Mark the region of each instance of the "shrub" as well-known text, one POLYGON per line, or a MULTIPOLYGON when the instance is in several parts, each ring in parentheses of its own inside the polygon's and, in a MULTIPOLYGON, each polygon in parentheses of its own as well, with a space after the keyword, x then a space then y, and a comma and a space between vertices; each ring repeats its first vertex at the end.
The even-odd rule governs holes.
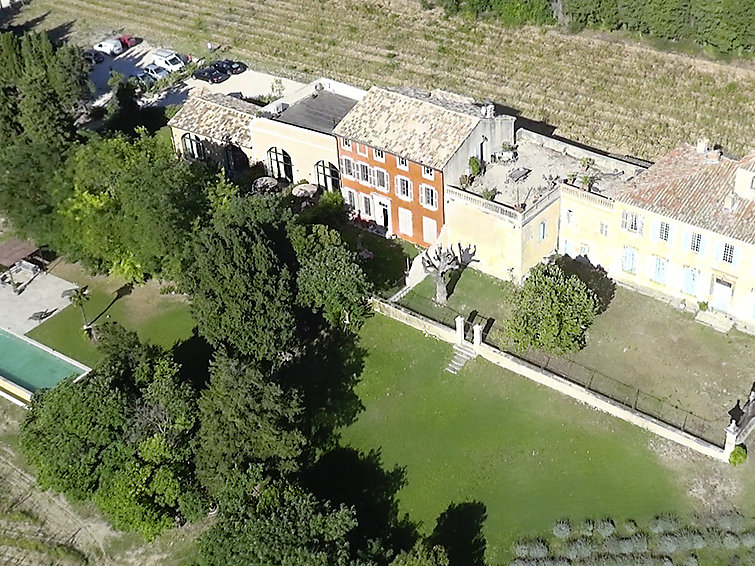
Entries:
POLYGON ((591 556, 594 550, 594 544, 592 540, 585 538, 580 538, 570 542, 566 548, 565 555, 570 559, 574 560, 591 556))
POLYGON ((725 532, 722 536, 722 541, 723 545, 726 549, 733 550, 739 548, 740 540, 738 536, 733 533, 729 532, 725 532))
POLYGON ((722 531, 743 532, 747 527, 747 523, 744 517, 738 513, 734 512, 727 512, 716 517, 715 522, 716 526, 722 531))
POLYGON ((599 534, 604 537, 609 537, 614 534, 616 529, 614 522, 609 518, 599 520, 596 526, 596 529, 599 534))
POLYGON ((631 537, 623 538, 609 537, 605 542, 616 540, 616 550, 614 553, 623 555, 640 554, 648 551, 648 544, 647 537, 640 534, 631 537))
POLYGON ((660 536, 656 544, 657 551, 661 554, 672 554, 677 551, 678 547, 676 537, 673 535, 668 534, 660 536))
POLYGON ((654 517, 649 523, 649 528, 652 533, 657 534, 663 534, 677 531, 679 527, 679 522, 677 518, 671 515, 664 514, 654 517))
POLYGON ((515 543, 513 547, 514 554, 519 558, 529 558, 538 559, 547 557, 549 553, 548 545, 542 539, 536 539, 532 540, 522 540, 515 543))
POLYGON ((579 534, 584 537, 592 537, 594 530, 594 525, 593 520, 587 519, 581 523, 580 522, 579 529, 579 534))
POLYGON ((485 187, 482 191, 482 195, 481 193, 482 198, 488 201, 493 201, 497 193, 498 192, 494 189, 490 189, 492 188, 485 187))
POLYGON ((637 533, 639 529, 635 521, 631 520, 627 520, 622 523, 622 528, 625 534, 631 536, 637 533))
POLYGON ((745 462, 747 458, 747 453, 745 447, 742 445, 737 445, 734 449, 730 455, 729 459, 730 465, 737 466, 745 462))
POLYGON ((700 533, 686 529, 675 536, 677 547, 681 550, 694 550, 703 548, 705 544, 703 537, 700 533))
POLYGON ((690 555, 683 560, 682 565, 683 566, 698 566, 698 561, 695 555, 690 555))
POLYGON ((563 519, 555 523, 552 530, 553 534, 558 538, 563 540, 568 538, 571 533, 571 525, 568 519, 563 519))
POLYGON ((748 531, 740 535, 740 544, 747 548, 755 548, 755 532, 748 531))

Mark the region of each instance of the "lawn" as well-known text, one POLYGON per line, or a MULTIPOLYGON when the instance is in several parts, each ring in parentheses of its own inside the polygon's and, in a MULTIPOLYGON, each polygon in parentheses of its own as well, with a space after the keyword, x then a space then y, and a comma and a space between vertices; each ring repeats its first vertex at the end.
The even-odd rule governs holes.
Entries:
MULTIPOLYGON (((124 288, 123 281, 113 277, 87 275, 79 266, 59 262, 50 270, 52 274, 80 285, 88 285, 90 299, 84 305, 87 322, 97 319, 97 322, 113 321, 137 332, 141 339, 169 348, 177 342, 189 338, 195 325, 191 316, 188 302, 183 296, 160 294, 158 284, 154 282, 121 291, 119 299, 119 290, 124 288)), ((28 336, 91 367, 101 358, 95 346, 81 332, 83 320, 78 307, 69 306, 28 333, 28 336)))
POLYGON ((404 467, 407 484, 398 494, 401 509, 427 533, 433 530, 437 516, 451 503, 478 501, 485 505, 488 517, 484 524, 488 558, 494 565, 509 557, 510 544, 518 537, 547 531, 558 518, 631 517, 642 521, 659 512, 687 513, 692 507, 672 473, 647 446, 650 436, 636 427, 610 417, 479 359, 469 362, 457 376, 443 371, 452 356, 451 346, 384 317, 378 315, 369 321, 361 333, 361 344, 368 352, 357 392, 365 407, 357 422, 343 431, 343 441, 361 450, 380 449, 385 468, 404 467))
MULTIPOLYGON (((604 312, 598 316, 589 331, 586 348, 567 357, 577 363, 715 423, 709 429, 722 430, 728 422, 728 411, 738 399, 745 399, 753 382, 752 368, 755 364, 755 338, 735 330, 723 334, 695 322, 692 315, 678 310, 660 301, 621 287, 616 287, 615 295, 604 312)), ((401 300, 402 305, 452 326, 457 312, 466 318, 476 309, 482 317, 495 318, 491 333, 499 337, 510 310, 513 286, 469 268, 463 272, 445 309, 434 304, 434 283, 428 278, 401 300)))

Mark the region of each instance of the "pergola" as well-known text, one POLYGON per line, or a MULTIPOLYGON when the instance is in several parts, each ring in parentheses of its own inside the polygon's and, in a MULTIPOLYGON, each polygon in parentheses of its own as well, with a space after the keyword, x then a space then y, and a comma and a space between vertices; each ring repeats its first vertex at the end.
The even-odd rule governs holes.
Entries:
POLYGON ((36 254, 40 249, 32 243, 17 239, 13 239, 0 244, 0 266, 4 267, 9 269, 19 262, 30 258, 36 254))

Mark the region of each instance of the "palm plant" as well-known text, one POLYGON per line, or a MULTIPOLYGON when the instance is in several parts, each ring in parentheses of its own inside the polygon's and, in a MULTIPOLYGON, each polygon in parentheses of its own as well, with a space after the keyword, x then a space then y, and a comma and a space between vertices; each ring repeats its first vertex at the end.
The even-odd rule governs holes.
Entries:
POLYGON ((71 294, 69 298, 71 304, 77 306, 80 310, 83 322, 83 326, 85 329, 88 325, 84 308, 84 304, 90 299, 86 286, 84 287, 77 287, 71 294))

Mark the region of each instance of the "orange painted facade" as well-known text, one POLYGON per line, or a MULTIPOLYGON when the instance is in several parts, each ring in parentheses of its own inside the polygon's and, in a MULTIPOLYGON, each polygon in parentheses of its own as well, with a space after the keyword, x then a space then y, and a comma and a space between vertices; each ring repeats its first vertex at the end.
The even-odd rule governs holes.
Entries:
POLYGON ((380 150, 353 141, 345 142, 340 136, 337 140, 342 189, 346 202, 359 212, 360 216, 387 228, 388 233, 424 247, 431 245, 440 233, 444 221, 443 202, 443 172, 433 168, 431 176, 420 163, 405 160, 405 167, 400 166, 399 157, 386 151, 380 157, 380 150), (344 162, 350 159, 351 165, 344 162))

